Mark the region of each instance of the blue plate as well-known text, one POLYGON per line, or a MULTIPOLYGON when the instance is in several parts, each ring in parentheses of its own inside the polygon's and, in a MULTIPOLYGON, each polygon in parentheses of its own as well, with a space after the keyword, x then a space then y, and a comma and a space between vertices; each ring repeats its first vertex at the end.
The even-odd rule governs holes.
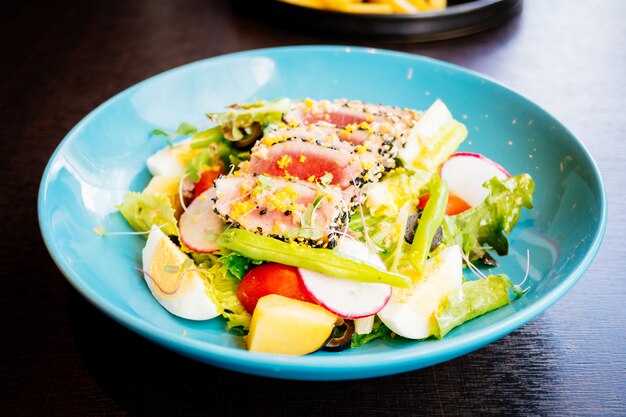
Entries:
POLYGON ((42 178, 38 203, 40 227, 50 254, 72 285, 99 309, 134 331, 170 349, 203 362, 236 371, 273 377, 312 380, 353 379, 393 374, 425 367, 463 355, 510 333, 545 310, 568 291, 583 275, 600 247, 607 219, 606 197, 598 169, 581 142, 548 113, 520 95, 480 75, 446 63, 409 54, 373 49, 327 46, 257 50, 212 58, 173 69, 140 83, 113 97, 85 117, 62 141, 49 162, 42 178), (91 229, 101 223, 109 231, 130 229, 114 208, 128 190, 141 190, 149 180, 145 159, 165 144, 148 133, 156 127, 174 130, 181 121, 203 124, 204 113, 219 110, 228 105, 257 98, 270 99, 281 97, 348 98, 425 110, 437 98, 442 98, 456 117, 467 125, 470 134, 460 150, 482 153, 499 162, 513 174, 529 172, 536 181, 535 209, 523 212, 518 226, 511 235, 510 256, 501 259, 499 270, 520 281, 524 274, 527 248, 531 252, 530 291, 511 304, 458 327, 442 340, 377 342, 339 353, 321 352, 302 357, 252 353, 244 350, 241 338, 227 333, 221 318, 201 323, 180 319, 166 312, 153 298, 134 266, 139 265, 144 238, 136 236, 97 236, 91 229))

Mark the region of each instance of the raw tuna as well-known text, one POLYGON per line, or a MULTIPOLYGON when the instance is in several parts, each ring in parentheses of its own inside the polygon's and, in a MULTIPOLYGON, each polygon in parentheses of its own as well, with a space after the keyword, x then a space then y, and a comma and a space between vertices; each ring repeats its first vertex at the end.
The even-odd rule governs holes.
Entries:
POLYGON ((353 129, 342 128, 323 123, 319 123, 314 125, 309 125, 292 128, 279 129, 274 131, 268 132, 261 141, 262 144, 269 145, 294 139, 298 139, 304 141, 313 142, 320 146, 346 151, 360 155, 367 154, 368 158, 376 160, 387 168, 391 168, 395 167, 395 163, 394 158, 399 150, 393 145, 394 141, 379 134, 375 133, 370 129, 362 129, 357 127, 353 129))
POLYGON ((285 142, 277 143, 271 146, 257 146, 252 153, 248 168, 249 172, 255 174, 264 174, 277 177, 295 178, 312 182, 328 174, 332 175, 331 184, 337 185, 344 189, 350 187, 354 184, 360 186, 368 182, 377 182, 381 175, 382 167, 373 155, 368 154, 359 155, 318 145, 314 143, 298 140, 293 140, 285 142))
POLYGON ((214 201, 214 211, 223 219, 234 226, 265 235, 273 236, 288 240, 305 241, 320 246, 334 246, 335 234, 348 220, 349 208, 339 187, 331 186, 321 189, 314 184, 303 181, 292 181, 282 178, 260 175, 240 174, 242 175, 221 177, 215 181, 216 197, 214 201))

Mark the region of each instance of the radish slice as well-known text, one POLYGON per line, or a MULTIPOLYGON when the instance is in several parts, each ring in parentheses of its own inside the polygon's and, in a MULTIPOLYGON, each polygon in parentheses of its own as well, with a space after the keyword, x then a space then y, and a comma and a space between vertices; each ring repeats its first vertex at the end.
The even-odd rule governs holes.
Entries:
POLYGON ((486 157, 478 153, 462 152, 453 154, 447 161, 443 163, 440 169, 440 175, 448 184, 450 193, 462 199, 472 207, 474 207, 482 203, 488 195, 488 190, 482 185, 487 181, 494 177, 503 180, 511 176, 503 167, 486 157))
MULTIPOLYGON (((391 287, 385 284, 366 283, 329 276, 318 272, 298 268, 299 276, 304 287, 315 301, 330 311, 344 318, 354 319, 371 316, 379 311, 384 307, 391 296, 391 287)), ((379 257, 368 250, 363 243, 343 238, 336 250, 352 257, 369 263, 375 266, 386 269, 385 265, 379 257)))
POLYGON ((181 216, 179 220, 179 229, 181 241, 190 249, 197 252, 207 253, 211 253, 218 250, 217 239, 224 229, 225 225, 221 219, 213 210, 214 203, 212 199, 216 196, 214 187, 212 187, 193 200, 185 212, 181 216))

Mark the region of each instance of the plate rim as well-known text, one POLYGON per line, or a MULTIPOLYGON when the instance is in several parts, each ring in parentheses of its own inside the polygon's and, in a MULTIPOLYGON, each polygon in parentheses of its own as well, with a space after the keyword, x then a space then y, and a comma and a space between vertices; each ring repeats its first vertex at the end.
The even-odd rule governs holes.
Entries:
POLYGON ((509 334, 542 313, 569 291, 574 284, 579 281, 596 256, 601 246, 606 229, 608 213, 606 190, 600 170, 588 149, 571 131, 550 113, 523 95, 486 75, 455 64, 424 56, 384 49, 353 46, 329 45, 307 45, 254 49, 210 57, 172 68, 145 79, 121 91, 94 108, 75 125, 58 144, 48 161, 42 175, 38 192, 37 205, 39 229, 46 248, 57 267, 71 285, 94 306, 119 323, 150 340, 177 352, 209 364, 245 373, 285 379, 328 380, 356 379, 401 373, 446 361, 470 352, 509 334), (488 81, 506 90, 541 111, 566 133, 581 150, 590 167, 598 186, 599 202, 602 208, 598 225, 594 232, 593 241, 584 256, 564 280, 529 306, 485 327, 451 339, 442 339, 430 345, 422 345, 421 349, 397 349, 387 355, 379 353, 365 353, 356 355, 290 356, 250 352, 244 349, 216 345, 209 342, 194 339, 162 329, 144 319, 126 312, 85 284, 76 270, 64 260, 63 254, 55 244, 49 222, 44 217, 46 193, 50 170, 69 141, 92 119, 113 103, 144 85, 155 81, 170 74, 210 62, 217 62, 244 56, 272 55, 293 52, 321 53, 353 53, 379 55, 407 60, 414 60, 468 74, 488 81), (348 372, 341 375, 338 370, 348 372))

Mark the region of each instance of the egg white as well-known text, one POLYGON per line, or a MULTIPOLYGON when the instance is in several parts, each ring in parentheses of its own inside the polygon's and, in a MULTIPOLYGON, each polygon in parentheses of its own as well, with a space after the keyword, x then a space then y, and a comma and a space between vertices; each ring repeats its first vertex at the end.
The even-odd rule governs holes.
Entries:
MULTIPOLYGON (((182 318, 193 320, 207 320, 215 317, 220 314, 216 306, 208 296, 205 282, 198 273, 192 271, 188 273, 182 274, 182 280, 177 291, 172 294, 166 294, 161 291, 150 276, 144 273, 144 278, 154 298, 166 309, 171 313, 182 318)), ((159 228, 153 227, 150 232, 145 246, 142 252, 143 271, 149 272, 152 264, 157 247, 163 240, 167 246, 171 245, 171 249, 177 252, 181 264, 187 257, 159 228)))
POLYGON ((430 261, 438 263, 431 274, 414 284, 412 288, 408 289, 393 288, 392 296, 384 308, 378 312, 378 316, 387 327, 400 336, 411 339, 423 339, 433 334, 435 322, 434 315, 440 303, 447 294, 460 288, 462 284, 462 258, 459 246, 453 246, 443 250, 435 259, 430 261))

